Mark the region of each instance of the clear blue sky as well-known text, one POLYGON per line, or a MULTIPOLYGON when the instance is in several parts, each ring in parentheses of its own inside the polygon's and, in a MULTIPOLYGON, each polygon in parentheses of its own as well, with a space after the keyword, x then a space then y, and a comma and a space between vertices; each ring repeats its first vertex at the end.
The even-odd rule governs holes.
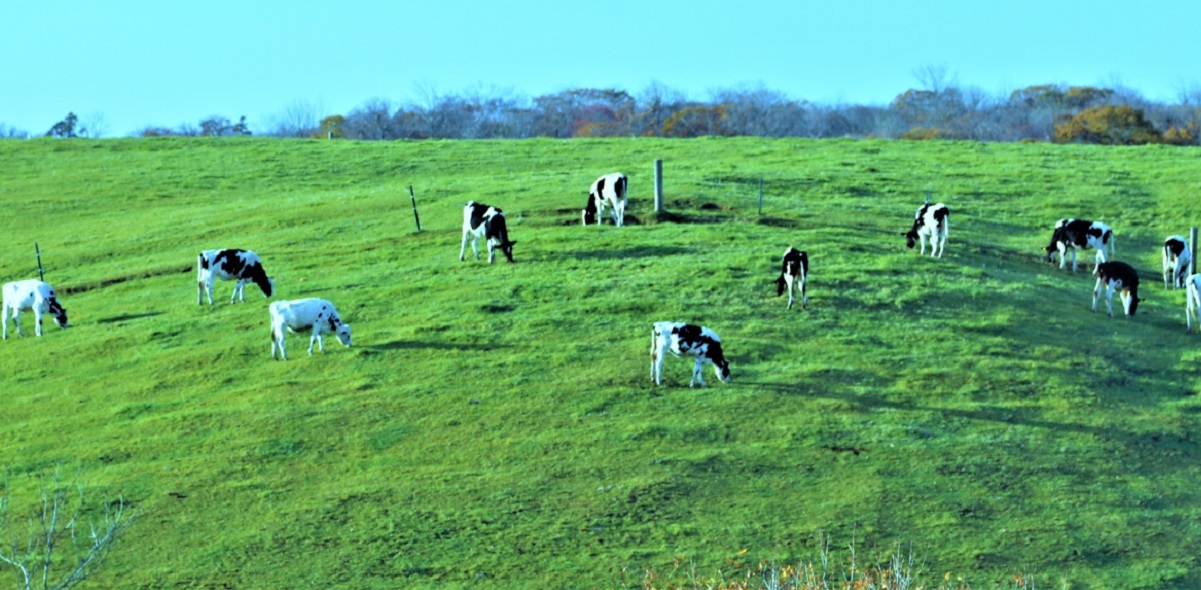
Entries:
POLYGON ((111 0, 2 0, 0 12, 0 124, 41 135, 70 111, 84 118, 100 116, 112 136, 124 136, 148 126, 175 127, 217 114, 235 121, 245 114, 252 130, 264 128, 290 106, 304 104, 328 114, 346 113, 377 97, 398 104, 419 100, 423 93, 454 94, 499 90, 530 97, 579 87, 620 88, 636 96, 653 81, 697 99, 708 99, 709 90, 748 86, 779 91, 790 98, 828 104, 885 104, 907 89, 921 86, 915 72, 932 66, 945 68, 949 81, 997 96, 1025 86, 1048 83, 1128 87, 1155 101, 1175 102, 1184 90, 1201 88, 1200 2, 1193 0, 1091 1, 1021 0, 851 0, 740 2, 700 0, 510 1, 440 0, 403 1, 111 0))

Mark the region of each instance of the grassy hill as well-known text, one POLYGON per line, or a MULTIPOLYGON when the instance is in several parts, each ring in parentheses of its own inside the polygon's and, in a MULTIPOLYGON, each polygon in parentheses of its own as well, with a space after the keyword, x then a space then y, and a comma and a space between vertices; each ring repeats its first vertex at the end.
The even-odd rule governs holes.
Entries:
POLYGON ((1185 333, 1182 291, 1163 290, 1158 249, 1164 237, 1200 224, 1201 151, 1191 148, 767 139, 507 141, 390 143, 174 138, 0 142, 0 281, 35 278, 34 242, 75 326, 65 332, 48 321, 44 338, 14 336, 0 344, 0 457, 17 517, 31 511, 42 473, 81 470, 91 500, 124 497, 142 514, 91 587, 164 588, 614 587, 640 583, 645 568, 668 573, 679 556, 704 576, 763 558, 790 564, 815 557, 818 538, 828 534, 834 555, 854 541, 861 561, 878 560, 898 545, 911 548, 928 580, 953 572, 978 588, 1032 574, 1042 588, 1201 587, 1201 444, 1198 439, 1201 336, 1185 333), (267 301, 249 284, 245 303, 228 304, 232 283, 217 283, 214 306, 196 305, 195 258, 200 249, 254 248, 283 298, 330 298, 355 330, 353 349, 328 339, 326 355, 305 356, 307 337, 292 335, 287 363, 270 359, 267 301), (1076 274, 1047 266, 1042 255, 1055 220, 1066 216, 1100 219, 1115 227, 1118 257, 1141 270, 1145 302, 1130 320, 1091 313, 1091 255, 1076 274), (649 381, 649 325, 658 319, 703 323, 720 333, 733 366, 733 383, 688 389, 689 360, 668 359, 661 388, 649 381), (458 262, 462 205, 470 199, 505 209, 517 263, 458 262), (577 221, 592 179, 615 169, 630 175, 632 225, 581 228, 577 221), (937 261, 905 249, 903 236, 928 189, 953 212, 945 258, 937 261), (810 307, 789 312, 774 291, 780 255, 790 244, 810 253, 810 307), (669 220, 656 220, 651 210, 654 159, 663 159, 669 220), (415 189, 423 230, 416 232, 407 189, 415 189))

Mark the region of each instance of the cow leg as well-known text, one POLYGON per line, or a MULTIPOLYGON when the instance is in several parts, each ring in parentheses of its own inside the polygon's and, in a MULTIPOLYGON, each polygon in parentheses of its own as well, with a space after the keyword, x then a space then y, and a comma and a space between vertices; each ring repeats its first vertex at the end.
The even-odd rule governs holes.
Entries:
POLYGON ((701 356, 698 355, 694 363, 693 378, 690 384, 690 389, 695 383, 699 382, 701 387, 705 387, 706 383, 704 382, 702 373, 704 362, 701 356))
POLYGON ((659 386, 661 382, 661 368, 667 351, 667 347, 662 345, 661 336, 653 327, 650 350, 651 364, 650 369, 651 379, 659 386))
POLYGON ((276 350, 278 346, 279 354, 282 360, 287 361, 285 346, 285 328, 282 326, 272 327, 272 332, 271 336, 272 342, 271 347, 272 359, 276 358, 276 350))
POLYGON ((1092 311, 1095 313, 1097 309, 1097 302, 1102 286, 1104 279, 1100 278, 1099 277, 1093 291, 1092 306, 1092 311))
POLYGON ((1105 289, 1105 295, 1107 310, 1109 317, 1113 318, 1112 304, 1113 288, 1111 284, 1106 284, 1105 289))
POLYGON ((198 292, 198 304, 202 304, 202 296, 207 295, 208 304, 213 305, 212 291, 213 281, 212 276, 203 281, 198 281, 198 291, 202 291, 203 295, 198 292))
POLYGON ((800 290, 802 299, 802 303, 803 309, 807 309, 807 305, 808 299, 807 300, 806 286, 807 280, 803 275, 800 279, 800 290))
POLYGON ((35 325, 35 332, 38 337, 41 337, 43 334, 43 315, 40 309, 41 304, 39 303, 34 305, 35 325))
POLYGON ((1198 308, 1201 307, 1201 302, 1199 302, 1199 294, 1191 283, 1186 286, 1186 324, 1188 333, 1192 331, 1192 320, 1196 317, 1201 325, 1201 317, 1198 317, 1198 308))
POLYGON ((1076 249, 1071 249, 1072 259, 1072 271, 1075 272, 1077 271, 1077 262, 1076 249))
MULTIPOLYGON (((7 337, 9 320, 9 314, 10 310, 8 305, 6 303, 3 308, 2 314, 3 324, 3 332, 2 336, 6 341, 7 337)), ((16 310, 14 310, 13 316, 14 323, 16 323, 16 310)), ((19 323, 18 328, 19 330, 19 323)))

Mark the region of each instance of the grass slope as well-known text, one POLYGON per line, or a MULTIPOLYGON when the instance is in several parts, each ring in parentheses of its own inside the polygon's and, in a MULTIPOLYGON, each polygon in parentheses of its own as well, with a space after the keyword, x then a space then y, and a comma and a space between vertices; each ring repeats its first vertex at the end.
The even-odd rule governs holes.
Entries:
POLYGON ((739 553, 786 562, 811 557, 820 531, 873 557, 898 543, 911 544, 934 579, 951 570, 982 587, 1025 573, 1068 588, 1201 587, 1196 548, 1201 534, 1201 449, 1197 440, 1198 339, 1184 332, 1182 291, 1164 291, 1157 266, 1161 239, 1200 224, 1195 207, 1201 151, 1186 148, 740 139, 640 139, 384 143, 174 139, 0 142, 0 280, 35 277, 34 241, 76 327, 0 344, 0 466, 7 470, 14 510, 30 510, 38 476, 58 465, 81 469, 93 500, 124 495, 143 515, 93 581, 100 587, 611 587, 623 583, 622 568, 669 570, 676 555, 713 572, 739 553), (195 305, 195 253, 213 247, 251 247, 263 257, 281 298, 326 297, 354 327, 356 347, 306 357, 304 336, 290 337, 291 362, 270 361, 266 302, 251 284, 244 304, 228 305, 231 283, 218 283, 213 307, 195 305), (1070 216, 1102 219, 1116 228, 1118 257, 1142 270, 1145 303, 1129 321, 1089 312, 1091 276, 1055 270, 1040 260, 1054 220, 1070 216), (668 358, 662 388, 649 382, 649 327, 657 319, 704 323, 722 334, 735 382, 689 390, 689 362, 668 358), (457 262, 462 204, 471 199, 505 208, 518 263, 457 262), (577 223, 590 181, 614 169, 630 175, 633 226, 582 229, 577 223), (953 211, 946 258, 932 261, 904 248, 903 233, 928 188, 953 211), (787 312, 772 283, 788 244, 808 251, 812 265, 809 310, 787 312), (666 200, 677 220, 656 222, 650 209, 653 159, 664 159, 666 200), (407 186, 416 190, 423 231, 414 230, 407 186), (762 216, 757 212, 758 179, 766 188, 762 216))

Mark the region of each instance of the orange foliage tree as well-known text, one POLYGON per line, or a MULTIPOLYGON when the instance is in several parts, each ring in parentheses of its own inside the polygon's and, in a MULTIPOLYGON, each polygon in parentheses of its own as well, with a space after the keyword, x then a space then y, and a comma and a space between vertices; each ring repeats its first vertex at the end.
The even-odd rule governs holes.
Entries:
POLYGON ((681 137, 716 136, 728 134, 725 124, 726 114, 726 107, 722 105, 711 106, 705 105, 696 105, 681 109, 675 113, 664 122, 661 134, 666 137, 681 137))
POLYGON ((1104 105, 1083 110, 1065 122, 1055 126, 1054 138, 1057 143, 1080 142, 1113 145, 1135 145, 1151 143, 1159 143, 1163 141, 1161 133, 1145 119, 1143 111, 1126 105, 1104 105))

